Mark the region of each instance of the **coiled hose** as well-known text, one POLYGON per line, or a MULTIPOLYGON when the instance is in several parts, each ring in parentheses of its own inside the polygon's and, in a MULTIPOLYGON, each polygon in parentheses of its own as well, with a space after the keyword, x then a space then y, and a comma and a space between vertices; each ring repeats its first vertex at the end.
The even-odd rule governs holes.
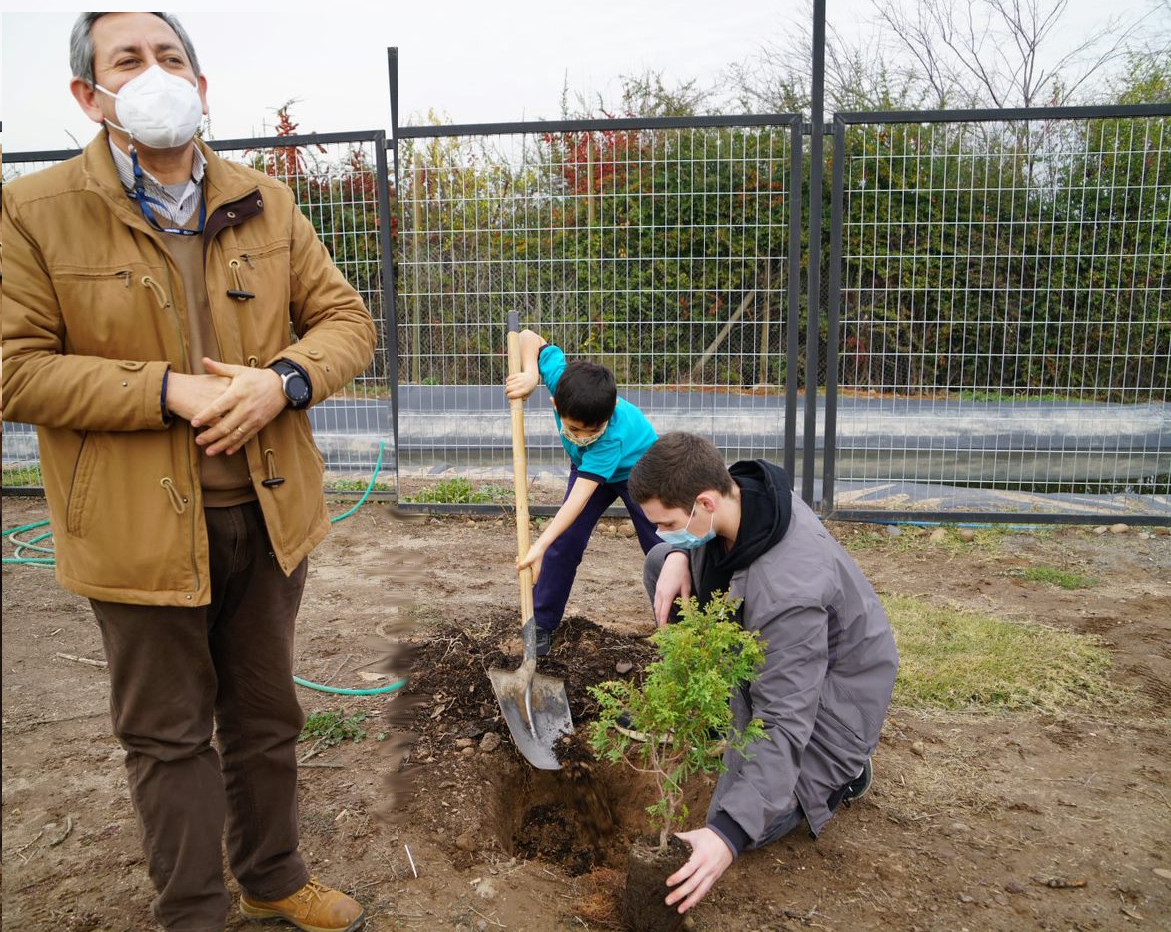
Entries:
MULTIPOLYGON (((17 535, 49 525, 48 519, 7 529, 0 533, 14 545, 14 557, 3 557, 3 564, 19 564, 50 567, 55 566, 54 550, 50 547, 41 546, 39 542, 53 536, 51 530, 27 540, 18 539, 17 535), (23 556, 25 551, 43 554, 48 556, 23 556)), ((364 689, 355 689, 330 686, 313 682, 294 675, 293 680, 298 685, 323 692, 343 695, 366 696, 388 693, 402 688, 408 681, 404 678, 383 686, 364 689)), ((379 452, 369 484, 357 503, 345 512, 330 519, 332 524, 353 515, 367 499, 373 490, 380 471, 384 455, 385 441, 380 441, 379 452)))

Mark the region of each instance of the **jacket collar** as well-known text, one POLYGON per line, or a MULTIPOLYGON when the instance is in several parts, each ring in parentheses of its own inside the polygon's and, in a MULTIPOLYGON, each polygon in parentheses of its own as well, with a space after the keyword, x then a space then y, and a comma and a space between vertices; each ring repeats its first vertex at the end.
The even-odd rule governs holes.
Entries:
POLYGON ((209 216, 222 207, 247 197, 257 191, 255 177, 247 173, 238 166, 221 158, 215 153, 200 139, 196 139, 195 144, 205 157, 207 163, 204 178, 204 191, 209 216))
MULTIPOLYGON (((206 160, 203 184, 207 204, 208 220, 204 238, 205 248, 219 230, 243 221, 262 211, 262 200, 254 177, 216 155, 204 142, 196 138, 195 143, 206 160), (223 208, 233 208, 242 205, 244 210, 233 210, 233 218, 217 213, 223 208)), ((87 187, 102 196, 120 219, 129 225, 152 235, 157 233, 146 221, 125 192, 109 147, 108 131, 104 126, 82 153, 83 167, 87 187)))
POLYGON ((82 153, 83 170, 87 189, 95 191, 106 201, 120 220, 135 228, 153 233, 152 229, 127 195, 117 171, 111 151, 108 131, 103 127, 82 153))

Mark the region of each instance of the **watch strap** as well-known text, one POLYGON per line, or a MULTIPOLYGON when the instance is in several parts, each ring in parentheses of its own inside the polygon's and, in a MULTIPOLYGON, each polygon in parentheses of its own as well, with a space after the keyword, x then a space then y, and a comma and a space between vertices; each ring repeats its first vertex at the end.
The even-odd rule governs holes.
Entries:
POLYGON ((282 358, 275 361, 269 367, 282 377, 282 386, 292 407, 298 409, 307 407, 312 398, 312 384, 308 375, 303 368, 290 360, 282 358), (298 376, 305 382, 306 392, 303 398, 299 399, 292 396, 288 388, 288 380, 294 376, 298 376))

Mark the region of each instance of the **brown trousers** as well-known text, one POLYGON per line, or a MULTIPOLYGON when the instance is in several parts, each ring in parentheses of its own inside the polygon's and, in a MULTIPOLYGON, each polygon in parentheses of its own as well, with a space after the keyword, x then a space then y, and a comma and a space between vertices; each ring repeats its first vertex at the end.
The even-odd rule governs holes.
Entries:
POLYGON ((207 606, 189 608, 122 604, 90 600, 101 629, 111 683, 111 709, 114 732, 125 751, 130 793, 140 821, 150 876, 158 893, 151 906, 154 917, 169 932, 223 932, 230 901, 223 874, 224 825, 229 865, 244 891, 255 898, 280 899, 302 887, 309 875, 299 854, 296 743, 304 721, 292 678, 294 627, 307 572, 307 560, 286 578, 273 559, 259 506, 255 503, 206 510, 211 560, 212 602, 207 606), (214 724, 219 752, 212 743, 214 724))

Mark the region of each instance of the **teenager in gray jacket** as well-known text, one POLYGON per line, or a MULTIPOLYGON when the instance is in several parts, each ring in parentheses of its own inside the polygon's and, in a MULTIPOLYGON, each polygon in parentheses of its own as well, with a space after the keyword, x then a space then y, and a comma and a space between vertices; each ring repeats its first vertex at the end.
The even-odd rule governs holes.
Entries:
POLYGON ((657 439, 632 470, 628 487, 665 542, 649 552, 643 573, 659 626, 668 623, 677 599, 695 594, 703 606, 717 590, 743 599, 738 618, 745 628, 759 632, 766 645, 766 659, 757 679, 731 697, 737 729, 754 717, 762 718, 767 737, 750 745, 743 755, 728 749, 703 828, 678 835, 692 846, 690 861, 666 882, 675 887, 665 900, 683 913, 700 901, 740 852, 778 839, 805 821, 815 837, 842 801, 862 795, 871 780, 870 756, 876 748, 894 684, 898 658, 889 622, 877 595, 855 562, 793 491, 783 469, 764 460, 738 462, 729 469, 712 443, 694 434, 673 431, 657 439))

